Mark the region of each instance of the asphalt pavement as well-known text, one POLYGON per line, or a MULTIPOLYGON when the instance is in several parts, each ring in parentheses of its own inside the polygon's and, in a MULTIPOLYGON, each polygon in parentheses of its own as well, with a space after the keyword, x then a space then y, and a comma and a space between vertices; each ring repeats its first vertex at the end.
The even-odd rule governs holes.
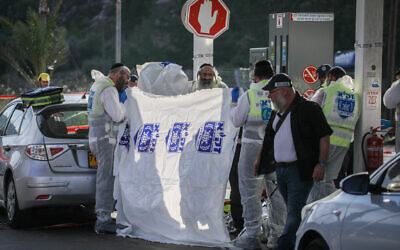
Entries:
POLYGON ((124 238, 113 235, 98 235, 93 232, 94 218, 93 214, 83 209, 78 209, 74 208, 64 209, 56 208, 36 211, 32 211, 34 218, 29 228, 21 229, 13 229, 8 226, 6 222, 6 213, 4 209, 0 209, 0 249, 3 250, 51 250, 55 249, 60 250, 77 250, 75 249, 89 250, 93 249, 98 250, 106 250, 110 249, 115 250, 138 249, 170 250, 174 249, 181 250, 187 249, 191 250, 214 249, 219 248, 198 247, 194 247, 182 245, 164 244, 146 241, 140 239, 124 238))

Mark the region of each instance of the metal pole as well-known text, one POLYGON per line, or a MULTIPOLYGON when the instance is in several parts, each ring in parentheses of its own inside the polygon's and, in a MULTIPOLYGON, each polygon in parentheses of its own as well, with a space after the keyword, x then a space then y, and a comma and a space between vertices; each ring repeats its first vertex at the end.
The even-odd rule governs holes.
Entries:
POLYGON ((362 149, 363 146, 362 141, 363 136, 369 131, 371 127, 376 127, 380 126, 381 112, 382 65, 383 9, 384 1, 378 0, 357 0, 356 11, 356 25, 355 50, 356 54, 355 63, 355 90, 360 96, 362 106, 361 109, 361 115, 358 122, 355 133, 354 150, 354 173, 365 171, 365 165, 363 160, 362 149))
POLYGON ((195 36, 197 35, 193 34, 194 47, 193 48, 193 81, 196 81, 197 77, 197 72, 200 66, 205 63, 209 63, 209 64, 213 65, 213 39, 206 38, 195 36))
POLYGON ((45 30, 46 26, 46 22, 47 16, 48 16, 50 11, 47 5, 47 0, 40 0, 39 7, 39 11, 38 11, 42 24, 42 25, 45 30))
POLYGON ((121 62, 121 0, 116 0, 116 57, 115 62, 117 63, 121 62))
MULTIPOLYGON (((45 39, 47 22, 47 16, 48 16, 50 11, 47 5, 47 0, 40 0, 38 12, 41 20, 42 28, 42 33, 40 34, 43 40, 45 39)), ((44 60, 43 58, 39 60, 40 62, 40 67, 39 72, 35 72, 35 73, 46 72, 47 65, 46 64, 46 60, 44 60)))

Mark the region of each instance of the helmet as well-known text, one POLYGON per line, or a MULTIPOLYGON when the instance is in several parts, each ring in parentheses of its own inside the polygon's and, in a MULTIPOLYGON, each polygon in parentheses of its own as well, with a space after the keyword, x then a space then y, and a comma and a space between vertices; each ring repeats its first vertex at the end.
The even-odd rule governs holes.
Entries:
POLYGON ((38 78, 38 81, 46 81, 50 82, 50 78, 49 74, 45 73, 41 73, 38 78))

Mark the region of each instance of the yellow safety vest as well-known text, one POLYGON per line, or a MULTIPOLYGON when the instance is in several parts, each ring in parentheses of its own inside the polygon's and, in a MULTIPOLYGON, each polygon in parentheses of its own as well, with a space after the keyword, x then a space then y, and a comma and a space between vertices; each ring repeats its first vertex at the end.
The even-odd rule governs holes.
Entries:
POLYGON ((115 86, 114 82, 110 79, 108 77, 104 77, 99 79, 95 81, 91 88, 89 93, 88 104, 88 120, 90 129, 89 132, 89 137, 94 134, 98 136, 115 138, 117 134, 118 127, 114 127, 114 123, 109 115, 105 111, 103 105, 100 100, 100 95, 105 88, 111 86, 115 86), (109 131, 106 131, 105 123, 109 123, 109 131))
POLYGON ((343 84, 339 82, 334 82, 329 86, 322 89, 326 95, 325 99, 325 103, 323 107, 323 111, 325 115, 327 120, 333 131, 333 133, 330 137, 330 144, 338 146, 347 147, 350 145, 354 132, 356 124, 360 114, 360 108, 359 110, 360 101, 359 96, 351 89, 343 84))
POLYGON ((263 140, 265 128, 267 124, 272 110, 271 105, 271 101, 268 97, 268 91, 261 90, 266 84, 268 80, 262 80, 253 87, 247 91, 249 102, 249 107, 250 107, 247 119, 243 131, 243 137, 252 139, 263 140))

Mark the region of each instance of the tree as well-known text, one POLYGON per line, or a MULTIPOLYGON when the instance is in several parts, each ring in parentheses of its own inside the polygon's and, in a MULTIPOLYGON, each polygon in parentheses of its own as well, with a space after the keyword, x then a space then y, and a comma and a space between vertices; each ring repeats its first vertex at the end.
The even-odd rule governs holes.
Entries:
POLYGON ((32 84, 37 76, 42 72, 49 70, 53 70, 57 67, 65 63, 69 54, 69 49, 66 40, 66 29, 62 27, 57 27, 57 17, 62 2, 58 1, 54 11, 50 13, 45 26, 42 23, 41 17, 36 12, 29 8, 27 14, 26 23, 17 20, 14 24, 4 17, 0 17, 0 23, 6 28, 10 35, 5 45, 0 48, 0 58, 12 67, 25 79, 32 84))

